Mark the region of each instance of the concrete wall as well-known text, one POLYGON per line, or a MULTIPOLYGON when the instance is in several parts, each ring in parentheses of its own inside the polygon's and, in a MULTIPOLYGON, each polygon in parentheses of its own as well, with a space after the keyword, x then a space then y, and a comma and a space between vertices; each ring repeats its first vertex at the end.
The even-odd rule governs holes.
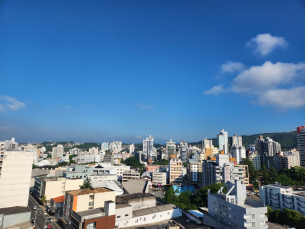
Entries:
POLYGON ((156 197, 154 196, 150 197, 145 197, 140 199, 136 199, 130 200, 128 202, 129 205, 131 205, 133 210, 137 210, 147 208, 156 206, 156 197))
POLYGON ((126 227, 138 227, 141 225, 151 224, 156 223, 163 221, 168 220, 182 216, 182 210, 178 208, 177 209, 173 209, 160 212, 132 218, 120 221, 117 221, 115 226, 119 228, 126 227))
POLYGON ((13 151, 8 151, 1 155, 4 155, 2 164, 0 184, 0 207, 4 208, 8 207, 19 206, 27 206, 28 204, 29 193, 31 178, 33 159, 33 152, 13 151))
POLYGON ((207 225, 214 228, 221 229, 230 229, 230 227, 224 225, 211 217, 207 214, 203 214, 203 224, 207 225))
POLYGON ((123 221, 121 220, 131 219, 132 217, 132 207, 130 206, 125 206, 127 207, 115 209, 116 218, 116 222, 123 221))
POLYGON ((4 215, 4 217, 3 228, 5 228, 14 225, 19 224, 28 221, 32 220, 31 219, 31 213, 30 211, 28 212, 15 214, 9 215, 4 215))
POLYGON ((110 191, 112 192, 95 193, 94 196, 94 208, 97 208, 104 207, 104 202, 107 201, 111 201, 115 202, 115 197, 116 192, 114 191, 110 191))
POLYGON ((83 179, 67 179, 66 182, 65 187, 65 191, 77 190, 80 189, 80 185, 83 185, 83 179))

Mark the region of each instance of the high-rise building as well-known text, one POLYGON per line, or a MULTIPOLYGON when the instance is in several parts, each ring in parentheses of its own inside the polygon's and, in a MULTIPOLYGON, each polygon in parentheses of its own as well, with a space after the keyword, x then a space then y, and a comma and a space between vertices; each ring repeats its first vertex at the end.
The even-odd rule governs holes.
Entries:
POLYGON ((18 144, 19 143, 15 142, 15 138, 10 139, 12 140, 5 140, 4 142, 0 142, 0 150, 19 150, 18 148, 18 144))
POLYGON ((64 149, 63 145, 57 145, 57 147, 53 147, 52 150, 52 159, 56 159, 62 157, 63 157, 64 149))
POLYGON ((135 152, 135 148, 134 144, 131 144, 129 148, 129 153, 131 154, 135 152))
POLYGON ((115 151, 120 152, 122 149, 122 142, 120 141, 112 141, 114 142, 110 143, 109 149, 112 151, 115 151))
POLYGON ((229 138, 229 143, 231 149, 233 146, 239 147, 242 147, 242 138, 241 136, 237 136, 236 133, 234 136, 230 137, 229 138))
POLYGON ((143 154, 146 154, 147 156, 147 160, 150 159, 152 159, 153 161, 157 158, 152 158, 154 157, 153 152, 153 148, 154 140, 151 136, 150 134, 149 137, 143 140, 143 154))
POLYGON ((103 142, 101 145, 101 150, 104 151, 109 149, 109 143, 107 142, 103 142))
POLYGON ((98 153, 98 148, 96 147, 91 147, 93 148, 89 148, 89 155, 97 155, 98 153))
POLYGON ((213 148, 213 140, 208 140, 206 137, 202 142, 202 146, 203 150, 205 148, 213 148))
POLYGON ((256 170, 260 170, 261 168, 261 161, 260 156, 261 158, 260 154, 259 154, 256 152, 251 152, 249 156, 248 157, 248 158, 252 163, 254 167, 256 170))
POLYGON ((167 158, 170 159, 171 157, 171 155, 175 155, 176 157, 176 146, 174 141, 173 143, 171 138, 170 141, 166 143, 166 150, 167 158))
POLYGON ((29 192, 31 180, 32 167, 33 163, 33 152, 17 151, 6 151, 4 150, 0 152, 0 208, 5 208, 18 206, 27 207, 28 205, 29 192))
POLYGON ((181 143, 180 141, 179 151, 180 149, 180 157, 182 161, 182 162, 186 162, 187 160, 187 150, 188 144, 186 142, 182 141, 181 143))
POLYGON ((299 126, 301 127, 297 127, 297 133, 298 149, 300 157, 300 165, 304 167, 305 167, 305 126, 299 126))
POLYGON ((235 145, 230 149, 232 150, 232 154, 233 158, 236 158, 237 165, 238 164, 243 160, 241 159, 246 158, 246 151, 245 147, 241 146, 239 147, 235 145))
POLYGON ((177 183, 181 183, 182 182, 183 174, 182 167, 182 163, 181 159, 173 158, 172 157, 169 161, 169 184, 171 184, 173 182, 177 183))
POLYGON ((217 136, 218 140, 218 145, 219 151, 224 151, 225 154, 229 153, 228 152, 228 132, 225 132, 223 128, 217 136))
POLYGON ((190 160, 187 164, 187 176, 190 182, 197 183, 201 185, 202 181, 202 162, 192 162, 190 160))
POLYGON ((38 151, 37 146, 32 145, 34 144, 29 144, 27 145, 22 147, 23 149, 23 151, 29 152, 33 152, 33 161, 37 161, 37 159, 38 155, 37 157, 38 151))
POLYGON ((267 208, 264 203, 247 197, 246 189, 246 185, 238 180, 234 181, 230 181, 225 184, 228 190, 226 194, 223 193, 223 186, 217 194, 208 193, 208 214, 203 214, 204 220, 210 226, 217 228, 235 228, 244 229, 248 228, 255 229, 260 229, 269 228, 267 223, 268 219, 265 215, 267 212, 267 208))

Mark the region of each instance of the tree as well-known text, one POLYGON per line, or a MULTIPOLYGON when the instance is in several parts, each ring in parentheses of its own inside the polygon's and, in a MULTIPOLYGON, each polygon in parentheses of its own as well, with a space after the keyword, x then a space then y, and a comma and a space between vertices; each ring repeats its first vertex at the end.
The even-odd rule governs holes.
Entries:
POLYGON ((217 193, 223 185, 222 183, 216 183, 214 184, 202 187, 198 192, 194 199, 195 204, 198 206, 203 207, 207 207, 208 194, 208 190, 210 190, 211 193, 217 193))
POLYGON ((164 159, 161 160, 161 165, 168 165, 168 160, 164 159))
POLYGON ((91 181, 92 180, 88 178, 84 181, 83 185, 80 185, 80 189, 83 189, 92 188, 91 181))
POLYGON ((185 161, 183 164, 184 167, 187 167, 187 163, 185 161))
POLYGON ((46 201, 46 196, 42 196, 44 197, 41 197, 41 202, 44 204, 46 201))
POLYGON ((173 187, 171 186, 166 192, 164 198, 167 203, 175 204, 177 203, 177 199, 178 199, 176 195, 173 187))
POLYGON ((60 162, 59 161, 58 166, 65 166, 69 164, 68 162, 60 162))
POLYGON ((38 168, 34 163, 32 166, 32 169, 38 168))

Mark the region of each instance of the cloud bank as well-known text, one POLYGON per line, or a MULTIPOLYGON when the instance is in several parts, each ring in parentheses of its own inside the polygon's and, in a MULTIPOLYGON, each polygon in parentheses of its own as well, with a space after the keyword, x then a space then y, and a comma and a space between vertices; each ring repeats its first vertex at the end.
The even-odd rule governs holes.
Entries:
POLYGON ((15 98, 7 96, 0 95, 0 112, 8 111, 10 110, 15 111, 21 109, 25 109, 26 107, 25 103, 19 101, 15 98))

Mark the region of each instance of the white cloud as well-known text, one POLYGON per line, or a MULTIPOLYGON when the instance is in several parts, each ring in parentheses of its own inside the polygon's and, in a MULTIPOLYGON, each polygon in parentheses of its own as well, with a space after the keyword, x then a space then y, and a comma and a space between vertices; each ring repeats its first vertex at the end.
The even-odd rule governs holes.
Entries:
POLYGON ((260 54, 262 56, 266 56, 276 48, 279 47, 284 48, 288 45, 287 44, 286 40, 282 37, 273 36, 268 33, 266 34, 259 34, 246 43, 246 46, 254 49, 255 52, 260 54))
POLYGON ((294 82, 303 74, 305 74, 305 63, 300 63, 296 64, 290 63, 283 63, 279 62, 274 64, 268 61, 267 61, 261 66, 253 66, 246 70, 240 73, 237 77, 233 79, 232 86, 232 90, 235 92, 243 92, 254 91, 254 90, 258 93, 267 89, 274 89, 280 86, 286 86, 294 82))
POLYGON ((305 107, 305 63, 300 63, 296 64, 290 63, 283 63, 279 62, 274 64, 272 62, 266 61, 262 66, 253 66, 248 69, 244 70, 233 79, 231 86, 226 89, 223 88, 223 85, 214 86, 211 90, 205 92, 205 94, 217 94, 224 91, 228 92, 229 91, 234 93, 245 94, 255 98, 255 102, 260 105, 271 106, 286 109, 290 108, 295 109, 302 107, 305 107))
POLYGON ((305 107, 305 86, 300 86, 302 87, 296 87, 288 89, 276 89, 268 91, 265 93, 261 94, 257 100, 258 103, 262 105, 269 105, 277 107, 286 108, 296 108, 305 107))
POLYGON ((229 73, 238 72, 242 71, 245 67, 242 63, 238 62, 233 62, 229 61, 226 63, 221 65, 221 70, 223 73, 227 73, 227 72, 229 73))
POLYGON ((14 110, 25 109, 26 107, 25 103, 19 101, 15 98, 7 96, 1 96, 0 94, 0 101, 2 101, 0 105, 0 112, 3 111, 10 110, 14 110))
POLYGON ((211 89, 205 92, 204 94, 212 94, 216 95, 221 92, 223 92, 224 88, 223 90, 223 85, 217 85, 219 86, 215 86, 211 89))
POLYGON ((145 110, 148 109, 152 109, 155 107, 151 105, 138 105, 138 108, 145 110))

